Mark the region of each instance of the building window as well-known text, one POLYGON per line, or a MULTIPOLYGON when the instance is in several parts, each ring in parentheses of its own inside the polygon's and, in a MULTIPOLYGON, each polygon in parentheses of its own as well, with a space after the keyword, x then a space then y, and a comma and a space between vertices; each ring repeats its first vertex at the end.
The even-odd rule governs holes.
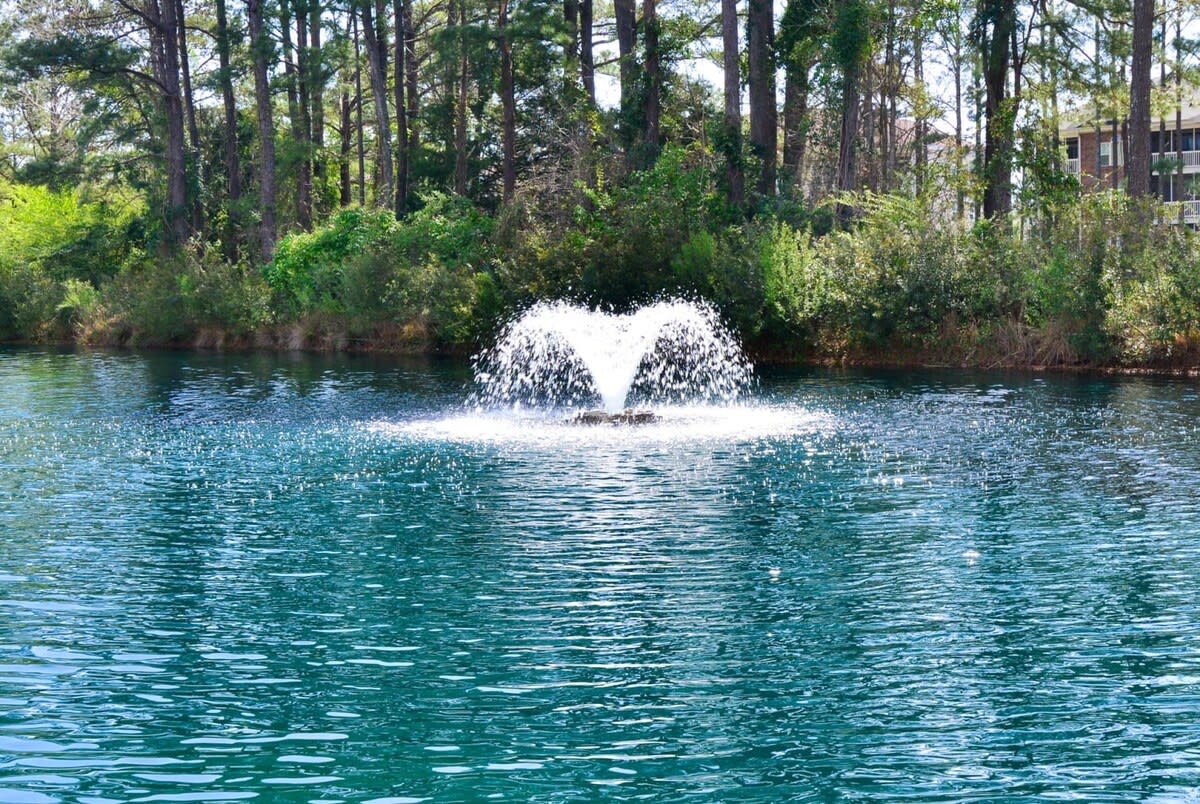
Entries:
POLYGON ((1182 151, 1190 151, 1194 150, 1194 143, 1193 130, 1190 129, 1181 131, 1182 145, 1182 151))
POLYGON ((1114 140, 1104 141, 1100 143, 1099 160, 1099 168, 1112 167, 1114 163, 1117 165, 1123 165, 1123 147, 1119 136, 1114 140), (1116 154, 1114 158, 1114 142, 1116 154))
POLYGON ((1163 131, 1165 132, 1152 131, 1151 136, 1151 152, 1157 154, 1166 154, 1175 153, 1176 139, 1173 131, 1163 131))
POLYGON ((1066 141, 1066 154, 1068 159, 1079 159, 1079 142, 1078 138, 1068 138, 1066 141))

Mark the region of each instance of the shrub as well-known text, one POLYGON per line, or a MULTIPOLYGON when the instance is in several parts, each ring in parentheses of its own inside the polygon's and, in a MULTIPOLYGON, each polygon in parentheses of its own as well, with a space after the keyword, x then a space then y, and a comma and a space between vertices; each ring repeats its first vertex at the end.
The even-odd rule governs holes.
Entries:
POLYGON ((456 344, 472 338, 476 331, 473 317, 476 276, 494 271, 493 220, 463 198, 434 193, 426 197, 424 206, 398 222, 390 211, 344 210, 326 225, 310 233, 291 235, 281 241, 273 263, 263 271, 274 294, 276 311, 288 319, 314 312, 344 316, 354 331, 365 331, 380 323, 416 323, 435 334, 437 341, 456 344))
POLYGON ((85 286, 94 289, 118 270, 136 247, 136 204, 129 204, 122 213, 109 204, 86 202, 77 191, 56 192, 43 187, 0 182, 0 338, 36 340, 61 338, 69 328, 64 319, 78 320, 77 315, 60 308, 64 301, 71 308, 84 300, 85 286))
POLYGON ((937 336, 947 318, 967 312, 963 291, 965 234, 956 228, 928 224, 928 211, 920 202, 900 195, 882 196, 867 194, 848 199, 864 213, 850 231, 833 232, 816 242, 814 259, 822 264, 819 270, 828 293, 807 303, 822 311, 822 323, 854 347, 879 348, 890 345, 925 346, 937 336))
POLYGON ((395 217, 388 211, 370 211, 360 208, 350 208, 340 212, 326 224, 311 232, 290 234, 279 241, 272 263, 264 268, 264 275, 273 292, 276 309, 291 316, 318 309, 329 312, 342 312, 341 287, 343 267, 352 259, 379 247, 386 239, 395 225, 395 217))
POLYGON ((129 266, 103 288, 101 296, 106 307, 113 315, 111 339, 127 339, 135 343, 152 344, 176 343, 190 340, 202 329, 213 328, 235 337, 248 334, 269 321, 271 291, 259 272, 245 265, 226 262, 214 245, 193 241, 174 257, 163 259, 147 258, 129 266))
POLYGON ((833 277, 824 269, 827 263, 818 260, 810 234, 777 223, 763 240, 761 251, 766 325, 775 336, 797 336, 807 339, 814 337, 823 321, 829 316, 833 303, 833 277))
POLYGON ((52 325, 62 294, 62 286, 51 279, 34 264, 0 264, 0 339, 37 340, 52 337, 52 325))
POLYGON ((33 266, 53 280, 81 279, 96 285, 115 273, 138 245, 136 215, 141 211, 137 204, 127 205, 123 211, 107 203, 85 201, 78 192, 70 191, 57 192, 39 186, 0 183, 0 264, 33 266))
POLYGON ((89 340, 88 333, 94 329, 103 314, 103 308, 98 291, 89 281, 71 278, 62 283, 62 299, 56 307, 56 312, 63 324, 75 334, 76 339, 85 342, 89 340))

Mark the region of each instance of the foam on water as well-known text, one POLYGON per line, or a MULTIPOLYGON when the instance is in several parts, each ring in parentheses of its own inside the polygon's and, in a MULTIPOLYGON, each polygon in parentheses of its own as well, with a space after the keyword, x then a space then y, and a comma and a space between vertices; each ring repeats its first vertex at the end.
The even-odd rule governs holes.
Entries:
POLYGON ((759 404, 679 405, 656 408, 656 419, 652 424, 590 426, 573 423, 560 411, 524 409, 512 411, 471 411, 439 418, 400 423, 373 423, 368 429, 379 434, 429 441, 493 444, 513 444, 527 446, 572 444, 593 445, 629 445, 642 446, 666 443, 711 441, 740 442, 824 432, 832 426, 832 417, 797 407, 759 404))
POLYGON ((559 301, 538 303, 502 329, 495 346, 475 358, 476 376, 480 389, 477 401, 484 407, 531 405, 549 407, 593 405, 598 401, 608 412, 616 412, 633 402, 690 401, 731 402, 744 392, 751 379, 751 366, 734 337, 722 323, 716 310, 707 304, 677 299, 654 303, 620 316, 559 301))

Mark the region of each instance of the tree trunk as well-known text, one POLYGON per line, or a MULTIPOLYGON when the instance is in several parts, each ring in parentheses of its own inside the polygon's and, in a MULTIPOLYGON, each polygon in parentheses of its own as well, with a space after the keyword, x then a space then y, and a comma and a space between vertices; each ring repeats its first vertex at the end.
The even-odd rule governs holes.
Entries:
POLYGON ((1104 177, 1101 161, 1102 137, 1102 120, 1103 110, 1100 95, 1102 84, 1102 67, 1103 61, 1101 27, 1101 19, 1097 16, 1094 20, 1094 54, 1093 65, 1094 69, 1093 86, 1095 113, 1095 131, 1096 167, 1094 187, 1098 188, 1104 177))
POLYGON ((283 54, 290 126, 293 138, 304 153, 301 160, 303 165, 297 169, 296 206, 296 218, 306 230, 311 229, 311 180, 308 174, 307 161, 306 134, 303 129, 301 104, 297 82, 296 52, 293 46, 291 32, 293 6, 297 6, 304 0, 280 0, 278 11, 283 54))
POLYGON ((512 49, 508 31, 508 0, 498 0, 498 26, 500 33, 501 67, 501 98, 503 109, 502 149, 503 153, 503 200, 507 203, 512 201, 515 191, 515 101, 513 81, 512 49))
POLYGON ((184 111, 180 85, 180 67, 178 43, 178 22, 175 0, 165 0, 160 7, 159 0, 147 0, 145 11, 150 27, 156 77, 161 88, 161 96, 167 124, 167 147, 165 162, 167 177, 166 220, 168 228, 177 243, 185 240, 189 233, 187 198, 186 153, 184 111))
MULTIPOLYGON (((1175 41, 1175 90, 1176 104, 1175 117, 1176 173, 1176 186, 1172 196, 1176 200, 1184 200, 1184 169, 1182 135, 1182 101, 1183 97, 1182 88, 1183 53, 1182 26, 1182 5, 1176 5, 1175 41)), ((1183 206, 1180 205, 1180 220, 1182 223, 1184 215, 1183 206)))
POLYGON ((240 216, 237 202, 241 196, 241 174, 237 132, 237 112, 232 80, 231 59, 231 49, 225 0, 216 0, 216 40, 219 62, 218 79, 222 94, 224 118, 224 155, 228 201, 226 210, 228 223, 228 229, 225 236, 226 256, 231 259, 236 256, 236 241, 240 216))
POLYGON ((899 68, 893 64, 893 83, 889 84, 888 99, 887 123, 888 151, 888 167, 889 183, 885 190, 890 191, 897 186, 898 163, 900 151, 898 129, 899 115, 898 111, 899 79, 899 68))
MULTIPOLYGON (((874 66, 869 59, 864 66, 864 75, 861 81, 860 95, 862 108, 860 114, 860 131, 865 153, 865 160, 860 157, 857 161, 862 165, 865 161, 865 166, 860 166, 858 171, 860 176, 865 176, 865 181, 860 178, 859 185, 865 184, 872 192, 879 192, 879 181, 877 151, 875 136, 877 127, 875 120, 880 111, 874 106, 874 66)), ((786 133, 785 135, 785 155, 786 153, 786 133)), ((785 105, 787 93, 785 88, 785 105)))
POLYGON ((963 64, 962 51, 961 25, 956 11, 955 28, 953 36, 952 62, 954 74, 955 100, 955 168, 956 190, 956 209, 958 217, 961 221, 965 216, 965 193, 963 187, 964 172, 963 157, 963 111, 962 68, 963 64))
MULTIPOLYGON (((1122 178, 1127 180, 1128 174, 1130 157, 1129 146, 1129 121, 1127 118, 1121 121, 1121 133, 1120 137, 1122 145, 1122 163, 1123 167, 1121 172, 1122 178)), ((1123 81, 1121 85, 1125 85, 1123 81)))
POLYGON ((620 93, 620 115, 619 128, 622 142, 627 148, 634 140, 632 120, 636 97, 636 80, 637 72, 635 59, 636 37, 636 13, 634 0, 614 0, 614 7, 619 56, 620 93))
POLYGON ((295 0, 279 0, 278 14, 280 29, 280 36, 284 66, 285 85, 287 94, 289 124, 293 132, 293 136, 298 138, 297 128, 300 117, 295 71, 295 61, 294 50, 291 35, 291 20, 290 3, 295 0))
POLYGON ((876 124, 878 135, 878 150, 876 170, 878 175, 877 191, 886 192, 888 188, 887 160, 888 142, 888 117, 886 103, 886 67, 878 82, 876 124))
POLYGON ((467 124, 469 81, 469 64, 465 31, 467 20, 467 12, 465 0, 458 0, 458 23, 460 27, 458 42, 460 52, 454 137, 455 157, 455 192, 463 197, 467 194, 468 181, 467 124))
POLYGON ((580 23, 580 59, 581 79, 590 104, 593 108, 596 104, 595 68, 593 48, 593 0, 581 0, 579 17, 580 23))
POLYGON ((190 148, 193 154, 193 158, 198 158, 201 146, 199 137, 190 71, 190 61, 188 55, 186 28, 186 16, 182 0, 174 0, 178 34, 179 57, 182 79, 183 98, 187 124, 190 148))
POLYGON ((858 133, 858 122, 860 102, 859 89, 859 75, 856 69, 844 77, 842 97, 842 116, 839 143, 839 155, 837 185, 839 191, 846 192, 855 190, 856 156, 856 141, 858 133))
POLYGON ((358 166, 358 193, 360 206, 365 206, 365 149, 364 145, 363 94, 361 67, 361 48, 357 17, 351 12, 350 17, 351 33, 354 45, 355 63, 355 84, 356 96, 355 101, 357 158, 358 166))
POLYGON ((582 73, 580 59, 579 16, 580 16, 579 0, 563 0, 563 16, 567 37, 567 41, 564 47, 564 92, 566 97, 574 98, 579 85, 575 83, 577 78, 582 79, 582 73))
POLYGON ((652 161, 657 154, 660 141, 661 68, 659 46, 659 26, 656 7, 656 0, 643 0, 643 32, 645 47, 645 69, 647 84, 644 109, 645 123, 645 138, 648 149, 648 158, 652 161))
POLYGON ((776 184, 777 134, 777 116, 775 90, 774 47, 774 23, 772 0, 749 0, 748 30, 750 124, 750 142, 756 154, 762 161, 762 170, 759 177, 758 190, 762 195, 774 195, 776 184))
POLYGON ((1150 142, 1151 112, 1150 106, 1154 11, 1154 0, 1133 0, 1133 31, 1129 126, 1129 157, 1126 167, 1128 192, 1135 197, 1150 194, 1150 142))
POLYGON ((397 124, 395 212, 398 218, 405 213, 407 206, 408 184, 408 136, 407 107, 405 101, 405 78, 404 73, 407 60, 403 35, 404 27, 404 0, 393 0, 394 41, 393 72, 393 87, 397 124))
POLYGON ((325 143, 324 90, 327 76, 322 54, 322 0, 308 0, 309 32, 309 88, 311 99, 311 140, 313 152, 312 169, 317 190, 314 203, 320 203, 324 197, 327 177, 327 167, 324 149, 325 143))
MULTIPOLYGON (((859 120, 862 86, 862 72, 868 56, 870 31, 869 10, 864 0, 850 0, 839 5, 830 47, 842 76, 841 89, 841 123, 837 179, 838 191, 846 192, 856 189, 856 142, 859 135, 859 120)), ((851 212, 846 205, 839 205, 839 217, 846 220, 851 212)))
MULTIPOLYGON (((1128 107, 1121 110, 1125 113, 1121 121, 1121 179, 1127 178, 1129 174, 1129 111, 1128 107)), ((1117 73, 1117 86, 1129 86, 1129 80, 1126 74, 1126 60, 1121 59, 1120 72, 1117 73)), ((1124 25, 1121 25, 1119 29, 1124 39, 1124 25)))
POLYGON ((891 191, 895 165, 896 135, 895 76, 897 72, 896 65, 895 30, 896 5, 895 0, 889 0, 883 76, 880 82, 880 100, 879 107, 881 140, 880 151, 881 192, 891 191))
POLYGON ((985 0, 982 9, 988 16, 988 24, 983 34, 983 73, 987 122, 984 147, 984 189, 983 214, 991 219, 1011 212, 1012 194, 1011 174, 1013 159, 1013 137, 1015 118, 1015 105, 1007 94, 1007 81, 1012 59, 1011 42, 1016 23, 1015 0, 985 0))
POLYGON ((264 35, 262 0, 247 0, 248 22, 254 65, 256 108, 260 149, 260 203, 261 215, 260 238, 260 257, 265 264, 272 260, 276 236, 275 145, 271 98, 267 67, 270 44, 268 37, 264 35))
POLYGON ((1111 189, 1115 190, 1119 189, 1118 157, 1120 153, 1118 149, 1119 138, 1119 126, 1115 114, 1111 121, 1110 142, 1110 183, 1111 189))
MULTIPOLYGON (((1046 117, 1045 124, 1048 128, 1050 137, 1050 146, 1047 160, 1052 171, 1061 174, 1065 169, 1062 144, 1059 130, 1060 124, 1057 63, 1057 59, 1043 59, 1040 64, 1039 74, 1040 86, 1047 87, 1049 96, 1039 104, 1045 108, 1043 113, 1046 117)), ((1049 53, 1057 53, 1058 43, 1056 37, 1056 31, 1049 10, 1053 6, 1048 6, 1038 25, 1040 41, 1049 53)), ((1033 221, 1042 237, 1049 237, 1058 218, 1057 213, 1051 208, 1044 208, 1036 211, 1036 216, 1033 221)))
POLYGON ((294 127, 301 150, 301 157, 298 167, 297 198, 297 220, 305 231, 311 230, 313 221, 312 179, 312 168, 310 86, 311 77, 309 63, 307 5, 310 0, 293 0, 297 35, 296 68, 298 95, 299 121, 294 122, 294 127))
MULTIPOLYGON (((794 192, 803 186, 803 165, 807 132, 805 122, 807 116, 808 94, 807 70, 805 65, 796 64, 789 60, 785 77, 783 164, 787 175, 785 179, 790 192, 794 192)), ((802 188, 797 195, 802 196, 802 188)))
MULTIPOLYGON (((1167 84, 1167 60, 1166 56, 1167 40, 1167 28, 1166 15, 1164 14, 1161 20, 1160 34, 1162 43, 1162 57, 1160 63, 1160 87, 1165 91, 1167 84)), ((1160 159, 1167 150, 1166 123, 1165 117, 1160 115, 1159 120, 1159 147, 1158 154, 1160 159)), ((1164 201, 1169 200, 1167 188, 1171 178, 1160 172, 1159 179, 1159 194, 1164 201)), ((1150 158, 1154 159, 1153 152, 1150 158)))
POLYGON ((914 159, 920 182, 924 181, 927 154, 925 148, 928 126, 925 109, 926 87, 924 81, 924 67, 923 54, 924 34, 918 18, 914 23, 913 58, 913 79, 917 96, 920 100, 915 115, 914 159))
MULTIPOLYGON (((979 53, 973 60, 971 81, 972 85, 972 101, 974 105, 976 125, 973 126, 974 132, 973 169, 976 178, 982 182, 984 174, 982 135, 983 126, 979 124, 984 115, 984 93, 982 87, 982 53, 979 53)), ((982 197, 977 192, 973 198, 973 206, 974 220, 979 221, 982 217, 982 197)))
POLYGON ((352 149, 351 134, 352 129, 351 108, 351 99, 348 92, 343 91, 339 104, 340 118, 339 186, 340 190, 340 204, 343 208, 349 206, 352 201, 350 158, 352 149))
POLYGON ((375 110, 378 184, 375 196, 375 205, 382 209, 391 208, 393 201, 393 170, 385 52, 386 42, 382 41, 373 18, 371 0, 359 0, 360 18, 368 64, 368 70, 375 110))
POLYGON ((418 75, 419 65, 416 52, 416 34, 413 17, 412 0, 401 0, 403 8, 406 63, 405 69, 408 137, 408 147, 411 152, 417 148, 419 141, 418 129, 419 115, 419 92, 418 75))
POLYGON ((204 218, 200 189, 206 183, 201 158, 201 146, 198 129, 190 71, 190 60, 188 54, 186 28, 186 14, 182 0, 174 0, 178 33, 179 57, 181 70, 184 108, 188 131, 189 149, 189 170, 192 200, 191 209, 193 231, 202 231, 204 218))
POLYGON ((724 82, 724 111, 725 141, 729 200, 731 204, 740 205, 744 197, 744 180, 742 151, 741 85, 739 35, 737 12, 737 0, 721 0, 724 82))

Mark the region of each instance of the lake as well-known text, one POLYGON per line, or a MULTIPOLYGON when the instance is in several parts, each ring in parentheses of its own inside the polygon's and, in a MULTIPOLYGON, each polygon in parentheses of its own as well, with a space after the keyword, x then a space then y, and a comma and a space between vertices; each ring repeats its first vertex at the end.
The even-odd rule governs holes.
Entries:
POLYGON ((228 801, 319 802, 656 800, 1200 800, 1200 386, 1191 381, 1002 373, 761 371, 754 404, 728 412, 685 411, 661 426, 584 429, 538 418, 476 416, 464 407, 472 374, 465 364, 343 357, 77 352, 0 349, 0 802, 228 801))

